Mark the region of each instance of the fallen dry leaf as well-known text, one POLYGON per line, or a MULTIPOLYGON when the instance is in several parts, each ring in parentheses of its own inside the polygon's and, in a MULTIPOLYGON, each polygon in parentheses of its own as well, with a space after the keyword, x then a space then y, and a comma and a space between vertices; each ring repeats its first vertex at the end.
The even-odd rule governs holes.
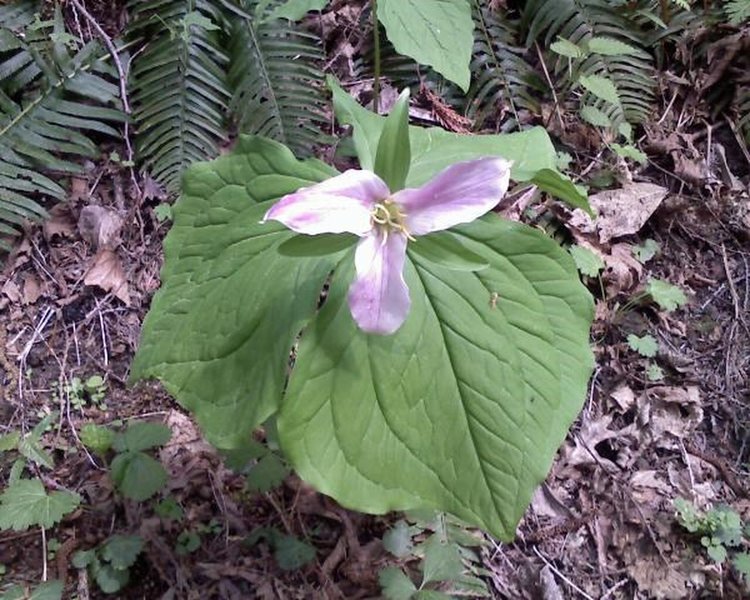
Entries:
POLYGON ((676 439, 682 439, 690 435, 702 421, 703 413, 699 389, 695 386, 681 387, 658 386, 646 391, 638 400, 638 421, 641 426, 640 431, 643 443, 651 443, 660 448, 672 449, 678 447, 676 439))
POLYGON ((23 294, 22 303, 26 305, 34 304, 43 293, 42 283, 36 275, 32 273, 28 273, 23 276, 23 294))
POLYGON ((601 243, 607 243, 612 239, 637 233, 665 198, 669 191, 664 187, 649 183, 636 182, 627 185, 620 189, 601 192, 590 197, 589 202, 599 215, 593 220, 579 208, 574 211, 569 224, 584 233, 591 233, 598 232, 598 236, 601 243))
POLYGON ((96 255, 93 263, 85 275, 84 282, 85 285, 96 286, 107 292, 111 292, 127 306, 131 304, 129 289, 126 277, 119 258, 116 253, 112 250, 104 248, 99 250, 96 255))
POLYGON ((629 290, 636 286, 641 280, 643 270, 643 266, 634 256, 632 250, 632 245, 624 243, 617 243, 612 246, 609 254, 602 255, 605 265, 605 270, 603 278, 606 283, 609 296, 614 298, 619 292, 629 290))
POLYGON ((99 250, 104 249, 114 250, 119 243, 119 235, 123 225, 123 220, 116 211, 99 205, 89 205, 82 209, 79 217, 78 224, 79 233, 83 239, 99 250))
POLYGON ((70 212, 70 207, 65 204, 58 204, 50 209, 49 214, 49 218, 43 222, 42 230, 44 238, 48 243, 53 237, 58 236, 65 238, 73 238, 76 230, 75 221, 70 212))
POLYGON ((629 386, 622 384, 613 391, 610 396, 617 404, 622 412, 626 412, 636 404, 636 399, 635 394, 629 386))

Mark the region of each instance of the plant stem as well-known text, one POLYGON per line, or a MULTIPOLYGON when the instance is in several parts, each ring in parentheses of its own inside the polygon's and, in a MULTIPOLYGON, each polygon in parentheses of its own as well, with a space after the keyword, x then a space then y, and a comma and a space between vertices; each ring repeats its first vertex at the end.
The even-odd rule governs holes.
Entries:
POLYGON ((373 108, 377 115, 379 112, 380 88, 380 83, 381 65, 379 29, 377 13, 377 0, 371 0, 371 7, 374 42, 374 70, 373 93, 373 108))

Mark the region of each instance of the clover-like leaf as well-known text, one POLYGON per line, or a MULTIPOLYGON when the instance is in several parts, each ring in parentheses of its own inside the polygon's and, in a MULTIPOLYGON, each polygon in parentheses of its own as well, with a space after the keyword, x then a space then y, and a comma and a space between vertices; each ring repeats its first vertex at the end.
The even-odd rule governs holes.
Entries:
POLYGON ((41 481, 37 479, 21 479, 6 488, 0 496, 0 529, 12 529, 20 531, 32 526, 40 526, 46 528, 50 528, 60 521, 64 516, 77 508, 80 502, 80 495, 68 491, 58 490, 47 493, 41 481))
POLYGON ((687 303, 687 298, 684 292, 678 287, 662 280, 656 279, 651 279, 646 286, 646 292, 652 299, 656 303, 664 310, 668 312, 673 311, 687 303))
POLYGON ((389 600, 410 600, 417 589, 415 585, 403 571, 397 567, 391 566, 381 570, 378 576, 379 582, 384 596, 389 600))
POLYGON ((121 452, 126 451, 136 451, 145 450, 166 444, 171 437, 171 432, 170 428, 163 424, 150 422, 140 422, 136 421, 131 423, 124 432, 117 435, 113 441, 113 445, 116 450, 121 452))
POLYGON ((630 334, 627 337, 627 341, 630 348, 642 356, 648 358, 654 357, 658 352, 658 342, 652 335, 648 334, 641 336, 630 334))
POLYGON ((280 457, 270 451, 267 455, 260 459, 256 465, 252 467, 246 477, 246 485, 249 490, 259 492, 267 492, 281 484, 289 473, 289 468, 280 457))
POLYGON ((109 562, 114 569, 121 570, 127 569, 132 566, 143 549, 144 541, 140 536, 134 535, 129 535, 115 534, 108 539, 101 547, 100 554, 102 560, 109 562))
POLYGON ((569 248, 569 252, 573 258, 579 271, 584 275, 591 277, 596 277, 605 266, 602 258, 591 250, 583 246, 578 245, 574 245, 569 248))
POLYGON ((123 495, 135 501, 143 501, 153 496, 163 488, 168 478, 166 471, 160 462, 143 452, 125 452, 116 456, 113 460, 111 466, 111 476, 113 481, 123 495))

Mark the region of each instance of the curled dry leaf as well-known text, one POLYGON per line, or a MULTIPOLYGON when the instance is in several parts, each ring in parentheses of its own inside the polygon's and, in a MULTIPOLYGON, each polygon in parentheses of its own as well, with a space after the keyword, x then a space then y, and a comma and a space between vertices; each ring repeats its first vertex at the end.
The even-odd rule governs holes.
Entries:
POLYGON ((126 277, 119 258, 113 250, 103 248, 98 251, 91 266, 85 276, 84 281, 84 285, 96 286, 101 288, 106 292, 111 292, 126 305, 129 306, 131 302, 129 288, 126 277))
POLYGON ((50 209, 49 214, 49 218, 43 222, 42 230, 45 241, 50 242, 55 236, 59 236, 63 238, 71 238, 75 236, 76 226, 74 218, 71 214, 69 205, 65 204, 58 204, 50 209))
POLYGON ((658 386, 650 389, 638 399, 638 421, 641 426, 640 434, 643 442, 653 444, 657 447, 662 448, 673 449, 679 447, 676 440, 685 438, 691 434, 702 421, 703 413, 699 389, 695 386, 683 387, 658 386))
POLYGON ((79 233, 83 239, 99 250, 105 249, 114 250, 120 243, 119 235, 123 225, 123 220, 116 211, 102 206, 94 205, 89 205, 82 209, 79 217, 78 224, 79 233))
POLYGON ((575 210, 569 224, 584 233, 597 233, 601 243, 607 243, 611 240, 620 237, 637 233, 665 198, 668 192, 666 188, 654 184, 637 182, 629 184, 620 189, 601 192, 590 197, 589 201, 591 205, 597 212, 598 216, 593 220, 579 208, 575 210))

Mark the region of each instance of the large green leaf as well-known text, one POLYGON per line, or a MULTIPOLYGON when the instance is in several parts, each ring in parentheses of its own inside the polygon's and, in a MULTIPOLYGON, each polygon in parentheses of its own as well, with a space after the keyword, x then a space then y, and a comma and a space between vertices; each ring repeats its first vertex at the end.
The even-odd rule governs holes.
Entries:
POLYGON ((536 486, 544 479, 556 450, 582 404, 592 363, 587 334, 592 317, 592 300, 578 280, 573 260, 553 241, 535 229, 490 216, 456 230, 455 235, 466 248, 489 263, 489 268, 473 272, 444 269, 412 253, 405 270, 413 304, 405 325, 393 336, 368 336, 355 327, 344 298, 354 270, 345 260, 336 272, 326 305, 303 337, 279 420, 282 447, 303 478, 348 507, 378 513, 427 505, 449 512, 510 540, 536 486))
POLYGON ((276 410, 285 382, 290 352, 294 339, 315 311, 320 291, 334 263, 331 258, 298 258, 281 255, 276 248, 294 234, 275 223, 259 224, 272 200, 332 175, 330 168, 317 161, 298 162, 286 147, 258 137, 243 137, 232 154, 209 163, 200 163, 190 169, 184 180, 183 195, 174 208, 174 225, 165 242, 165 266, 162 272, 163 288, 157 293, 144 324, 140 349, 133 363, 131 378, 157 377, 185 408, 192 410, 211 442, 220 447, 232 448, 249 436, 249 432, 276 410))
MULTIPOLYGON (((500 156, 513 162, 511 177, 517 181, 530 181, 547 191, 577 207, 591 212, 586 198, 571 181, 556 170, 556 152, 547 132, 539 126, 519 133, 496 135, 461 135, 438 128, 409 127, 412 163, 406 182, 406 187, 417 187, 427 182, 439 172, 454 163, 489 156, 500 156)), ((373 170, 379 140, 387 119, 362 107, 329 76, 328 84, 333 93, 333 99, 336 116, 341 123, 353 126, 353 139, 362 168, 373 170)))
POLYGON ((7 487, 0 496, 0 529, 12 529, 19 531, 35 526, 50 528, 60 521, 64 516, 76 509, 80 502, 80 496, 75 493, 62 490, 52 491, 48 495, 40 479, 21 479, 7 487))
POLYGON ((458 84, 464 91, 468 90, 471 76, 469 66, 474 41, 473 36, 474 27, 469 4, 464 0, 377 0, 377 16, 385 27, 388 38, 398 52, 433 68, 448 79, 458 84))

